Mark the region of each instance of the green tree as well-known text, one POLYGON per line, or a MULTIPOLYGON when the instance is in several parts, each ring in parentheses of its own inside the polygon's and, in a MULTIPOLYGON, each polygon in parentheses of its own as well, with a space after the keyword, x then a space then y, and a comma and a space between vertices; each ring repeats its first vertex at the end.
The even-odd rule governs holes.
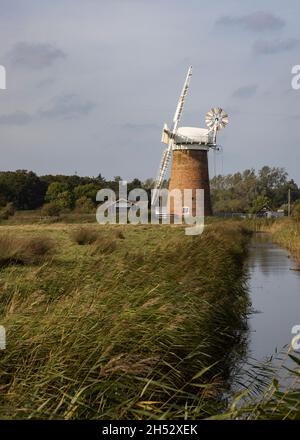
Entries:
POLYGON ((271 206, 270 205, 271 201, 270 200, 267 196, 263 195, 259 195, 255 200, 252 206, 251 211, 252 213, 256 213, 265 207, 271 206))
POLYGON ((274 191, 278 190, 282 186, 287 182, 287 173, 284 168, 264 166, 258 173, 258 187, 259 193, 265 195, 270 198, 272 198, 274 194, 274 191))
POLYGON ((49 185, 46 195, 46 201, 55 203, 57 205, 61 208, 64 209, 69 209, 73 207, 73 194, 68 189, 68 185, 65 183, 58 182, 54 182, 49 185))
POLYGON ((51 202, 43 205, 41 212, 42 216, 49 217, 58 217, 60 214, 62 209, 60 206, 53 202, 51 202))
POLYGON ((35 173, 25 170, 18 170, 14 172, 0 172, 0 203, 2 206, 10 202, 14 205, 16 209, 35 209, 43 204, 47 186, 35 173))
POLYGON ((74 190, 75 199, 77 200, 83 197, 90 199, 95 205, 96 199, 96 195, 100 188, 98 184, 92 183, 87 183, 89 184, 85 184, 77 186, 74 190))
POLYGON ((77 212, 82 213, 89 213, 93 212, 94 208, 95 208, 93 204, 91 199, 84 196, 76 200, 75 208, 77 212))

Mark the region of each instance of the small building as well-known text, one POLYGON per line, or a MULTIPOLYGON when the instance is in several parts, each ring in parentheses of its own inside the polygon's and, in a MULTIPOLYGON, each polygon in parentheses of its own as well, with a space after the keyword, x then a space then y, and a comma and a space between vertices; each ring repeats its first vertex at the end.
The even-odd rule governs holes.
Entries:
POLYGON ((280 218, 284 217, 284 210, 280 210, 274 211, 267 205, 266 205, 258 211, 255 215, 259 218, 280 218))
POLYGON ((109 210, 113 211, 116 210, 116 212, 125 211, 127 211, 132 208, 137 209, 136 203, 135 201, 131 201, 124 198, 121 198, 116 201, 111 203, 110 207, 109 205, 109 210))
POLYGON ((255 214, 257 218, 270 218, 272 217, 271 212, 272 214, 272 210, 267 206, 265 206, 258 211, 255 214))

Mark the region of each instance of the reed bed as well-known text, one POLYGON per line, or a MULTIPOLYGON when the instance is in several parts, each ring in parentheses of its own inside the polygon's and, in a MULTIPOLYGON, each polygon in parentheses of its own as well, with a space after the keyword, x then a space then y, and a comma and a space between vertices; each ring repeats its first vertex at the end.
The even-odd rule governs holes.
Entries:
POLYGON ((271 233, 273 241, 283 247, 284 247, 290 251, 300 265, 300 221, 292 218, 284 218, 282 219, 258 219, 253 221, 247 222, 247 226, 254 231, 271 233))
POLYGON ((282 365, 277 366, 275 369, 264 364, 256 365, 256 374, 252 381, 252 385, 246 390, 237 394, 230 402, 227 410, 220 414, 210 417, 211 419, 250 420, 300 420, 300 357, 299 353, 295 353, 291 346, 286 353, 281 353, 282 365), (286 380, 279 379, 282 374, 282 368, 288 371, 289 384, 285 383, 286 380), (287 358, 294 363, 291 365, 285 365, 287 358))
POLYGON ((291 251, 291 252, 300 266, 300 222, 295 221, 287 219, 285 220, 274 224, 270 230, 273 236, 274 243, 275 242, 291 251))
POLYGON ((7 330, 7 349, 0 353, 1 418, 91 419, 205 418, 224 410, 224 403, 220 397, 220 390, 225 387, 231 372, 232 360, 241 341, 249 305, 243 266, 248 240, 248 231, 238 221, 210 224, 201 236, 186 237, 183 228, 174 226, 154 226, 100 227, 98 233, 102 236, 84 247, 73 238, 79 226, 67 225, 42 226, 36 231, 29 227, 15 227, 13 236, 25 235, 32 237, 43 232, 56 243, 57 251, 54 258, 35 264, 3 266, 0 273, 0 320, 7 330), (101 249, 101 241, 108 245, 101 249))
POLYGON ((10 233, 6 234, 0 234, 0 266, 14 265, 19 264, 19 265, 40 263, 53 254, 54 246, 52 241, 47 236, 21 237, 17 237, 10 233))

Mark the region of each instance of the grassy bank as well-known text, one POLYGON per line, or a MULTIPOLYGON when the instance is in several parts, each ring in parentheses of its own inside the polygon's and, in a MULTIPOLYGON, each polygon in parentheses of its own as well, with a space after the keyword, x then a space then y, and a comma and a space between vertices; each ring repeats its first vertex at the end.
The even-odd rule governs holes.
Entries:
POLYGON ((0 255, 11 239, 10 253, 3 262, 0 271, 0 322, 7 329, 7 350, 0 352, 1 418, 175 418, 208 417, 222 408, 217 392, 230 374, 232 356, 244 325, 248 302, 244 287, 243 262, 248 238, 245 229, 237 222, 217 223, 208 226, 202 236, 186 237, 181 227, 150 226, 105 227, 86 225, 47 225, 1 226, 0 234, 7 234, 0 255), (30 255, 24 254, 23 240, 49 244, 31 248, 30 255), (14 243, 18 243, 18 252, 13 252, 14 243))
POLYGON ((270 228, 270 232, 271 232, 273 236, 273 240, 280 245, 290 250, 292 254, 300 266, 300 222, 296 222, 288 219, 284 219, 284 220, 273 224, 270 228))
POLYGON ((266 232, 271 233, 273 241, 283 247, 284 247, 290 251, 300 266, 300 222, 289 218, 284 218, 276 220, 272 219, 260 219, 247 223, 247 226, 251 229, 255 231, 266 232))

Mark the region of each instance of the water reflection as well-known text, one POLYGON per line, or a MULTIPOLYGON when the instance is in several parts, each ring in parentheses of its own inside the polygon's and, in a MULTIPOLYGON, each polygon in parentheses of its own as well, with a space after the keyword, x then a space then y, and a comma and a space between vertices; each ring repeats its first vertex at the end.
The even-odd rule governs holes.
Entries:
POLYGON ((259 360, 272 355, 276 352, 289 345, 291 341, 291 330, 293 326, 300 323, 300 273, 291 269, 295 269, 295 264, 287 251, 273 244, 268 234, 256 234, 250 246, 248 263, 249 271, 249 288, 253 309, 259 313, 252 314, 249 320, 250 336, 249 352, 252 357, 259 360))
MULTIPOLYGON (((251 279, 256 278, 259 274, 274 277, 280 276, 294 266, 294 264, 290 257, 288 252, 274 244, 271 240, 269 234, 261 233, 256 233, 250 246, 248 262, 249 272, 250 270, 251 279)), ((262 281, 262 277, 259 275, 259 281, 262 281)))
MULTIPOLYGON (((234 389, 239 388, 249 382, 258 375, 262 381, 267 380, 270 376, 267 370, 272 371, 273 367, 278 369, 284 362, 287 366, 286 353, 292 339, 291 329, 295 325, 300 324, 300 272, 294 270, 296 267, 288 252, 274 244, 268 234, 256 233, 253 238, 249 250, 249 255, 247 264, 249 276, 248 287, 251 300, 253 313, 249 316, 248 325, 249 329, 247 337, 247 351, 242 361, 238 364, 234 381, 234 389), (265 362, 264 368, 257 364, 265 362)), ((285 375, 278 374, 286 379, 285 375)))

